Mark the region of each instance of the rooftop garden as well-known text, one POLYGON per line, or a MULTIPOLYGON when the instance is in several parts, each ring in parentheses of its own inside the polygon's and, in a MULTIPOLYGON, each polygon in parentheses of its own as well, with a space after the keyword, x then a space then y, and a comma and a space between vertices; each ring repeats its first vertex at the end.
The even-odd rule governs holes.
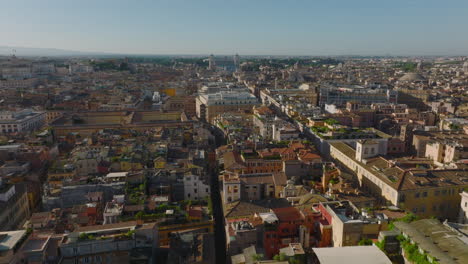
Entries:
POLYGON ((262 158, 265 160, 281 160, 281 156, 279 155, 270 155, 272 156, 266 156, 262 158))
POLYGON ((340 127, 335 128, 331 128, 327 126, 312 126, 310 128, 312 132, 322 138, 327 139, 345 139, 374 138, 378 137, 375 132, 369 129, 350 128, 340 127))
POLYGON ((164 204, 158 205, 155 209, 150 212, 144 211, 140 211, 133 216, 123 216, 119 219, 122 221, 141 220, 150 222, 153 221, 159 221, 160 226, 161 225, 182 224, 192 222, 198 220, 189 220, 189 216, 185 208, 192 206, 207 206, 209 215, 212 215, 212 204, 211 199, 207 198, 203 200, 183 200, 176 203, 170 204, 164 204), (167 210, 173 210, 173 213, 167 214, 167 210))
POLYGON ((129 184, 127 184, 126 189, 126 193, 129 198, 130 203, 133 204, 144 204, 146 197, 146 180, 144 183, 137 186, 133 186, 129 184))
POLYGON ((312 127, 311 128, 311 129, 313 132, 321 134, 327 133, 331 130, 327 127, 323 126, 314 126, 312 127))
POLYGON ((422 250, 420 250, 417 244, 410 241, 410 239, 406 238, 402 235, 400 235, 396 237, 400 242, 401 247, 405 253, 405 257, 411 261, 411 262, 421 264, 437 264, 439 263, 435 260, 431 261, 428 259, 434 259, 431 257, 426 253, 422 250))
POLYGON ((242 155, 244 159, 252 159, 259 158, 258 153, 254 151, 250 152, 244 152, 244 151, 240 154, 242 155))
POLYGON ((273 142, 273 144, 278 145, 284 147, 288 147, 290 143, 290 141, 286 140, 282 140, 284 141, 277 141, 273 142))
POLYGON ((80 233, 79 238, 78 236, 78 241, 96 240, 115 239, 130 239, 134 237, 135 231, 133 230, 129 230, 128 232, 111 235, 108 235, 96 236, 92 234, 86 233, 80 233))
POLYGON ((336 125, 340 124, 339 123, 337 120, 330 118, 328 120, 327 118, 324 122, 329 125, 331 126, 336 125))
MULTIPOLYGON (((408 238, 400 234, 395 238, 400 242, 400 246, 404 254, 405 258, 413 263, 430 264, 438 264, 439 262, 435 260, 432 256, 429 255, 423 250, 419 248, 418 244, 413 242, 408 238)), ((411 213, 405 214, 405 216, 391 222, 388 229, 393 230, 394 228, 394 222, 401 221, 408 223, 410 223, 414 221, 419 220, 419 217, 411 213)), ((378 247, 385 253, 390 257, 394 257, 400 254, 390 254, 384 250, 386 245, 386 238, 381 241, 375 242, 376 246, 378 247)))

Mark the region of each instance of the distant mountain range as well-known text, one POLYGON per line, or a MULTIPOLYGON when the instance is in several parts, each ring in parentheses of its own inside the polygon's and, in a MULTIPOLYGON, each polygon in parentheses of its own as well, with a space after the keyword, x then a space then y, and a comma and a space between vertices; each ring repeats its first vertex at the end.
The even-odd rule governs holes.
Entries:
POLYGON ((109 53, 97 52, 90 52, 76 51, 60 49, 50 48, 36 48, 22 47, 4 46, 0 46, 0 55, 7 56, 14 54, 17 56, 76 56, 99 55, 113 55, 109 53))

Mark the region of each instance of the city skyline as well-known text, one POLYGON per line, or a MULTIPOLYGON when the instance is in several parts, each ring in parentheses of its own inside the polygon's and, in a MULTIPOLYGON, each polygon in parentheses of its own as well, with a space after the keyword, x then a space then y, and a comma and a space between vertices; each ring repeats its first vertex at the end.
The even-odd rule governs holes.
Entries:
POLYGON ((198 0, 101 0, 97 1, 31 0, 0 0, 0 264, 44 263, 239 264, 330 264, 345 259, 347 264, 440 263, 468 264, 468 36, 466 28, 468 1, 450 0, 442 3, 431 0, 357 1, 277 0, 230 1, 198 0))
POLYGON ((182 1, 141 1, 137 4, 124 1, 101 1, 97 3, 87 1, 76 3, 53 0, 39 3, 32 1, 20 1, 4 4, 0 12, 0 23, 4 24, 0 46, 57 49, 92 53, 162 55, 187 54, 199 55, 212 54, 279 55, 300 55, 323 56, 349 55, 438 56, 468 54, 468 36, 463 34, 465 23, 464 11, 468 5, 465 1, 452 1, 442 3, 434 1, 394 1, 390 3, 375 3, 371 1, 321 3, 295 0, 292 4, 275 1, 266 1, 226 3, 215 1, 186 2, 182 1))

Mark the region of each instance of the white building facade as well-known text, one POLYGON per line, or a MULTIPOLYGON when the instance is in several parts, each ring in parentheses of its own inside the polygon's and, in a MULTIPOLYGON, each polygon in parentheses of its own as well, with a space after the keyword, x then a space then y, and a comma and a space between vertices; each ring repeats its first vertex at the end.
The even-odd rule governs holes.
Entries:
POLYGON ((183 180, 184 184, 184 199, 189 200, 200 200, 205 199, 205 198, 210 196, 210 186, 202 181, 198 175, 189 174, 184 176, 183 180))
POLYGON ((3 133, 28 132, 36 130, 40 128, 45 124, 46 120, 46 112, 36 112, 29 109, 19 111, 15 112, 9 111, 4 111, 0 112, 0 134, 3 133))

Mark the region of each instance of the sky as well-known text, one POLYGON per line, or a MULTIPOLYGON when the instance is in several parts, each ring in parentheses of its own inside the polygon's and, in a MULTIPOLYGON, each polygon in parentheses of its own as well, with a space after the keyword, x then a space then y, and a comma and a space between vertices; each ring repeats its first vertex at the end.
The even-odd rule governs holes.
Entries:
POLYGON ((269 55, 468 55, 468 0, 462 0, 265 0, 0 0, 0 46, 67 49, 77 51, 134 54, 212 54, 269 55))

